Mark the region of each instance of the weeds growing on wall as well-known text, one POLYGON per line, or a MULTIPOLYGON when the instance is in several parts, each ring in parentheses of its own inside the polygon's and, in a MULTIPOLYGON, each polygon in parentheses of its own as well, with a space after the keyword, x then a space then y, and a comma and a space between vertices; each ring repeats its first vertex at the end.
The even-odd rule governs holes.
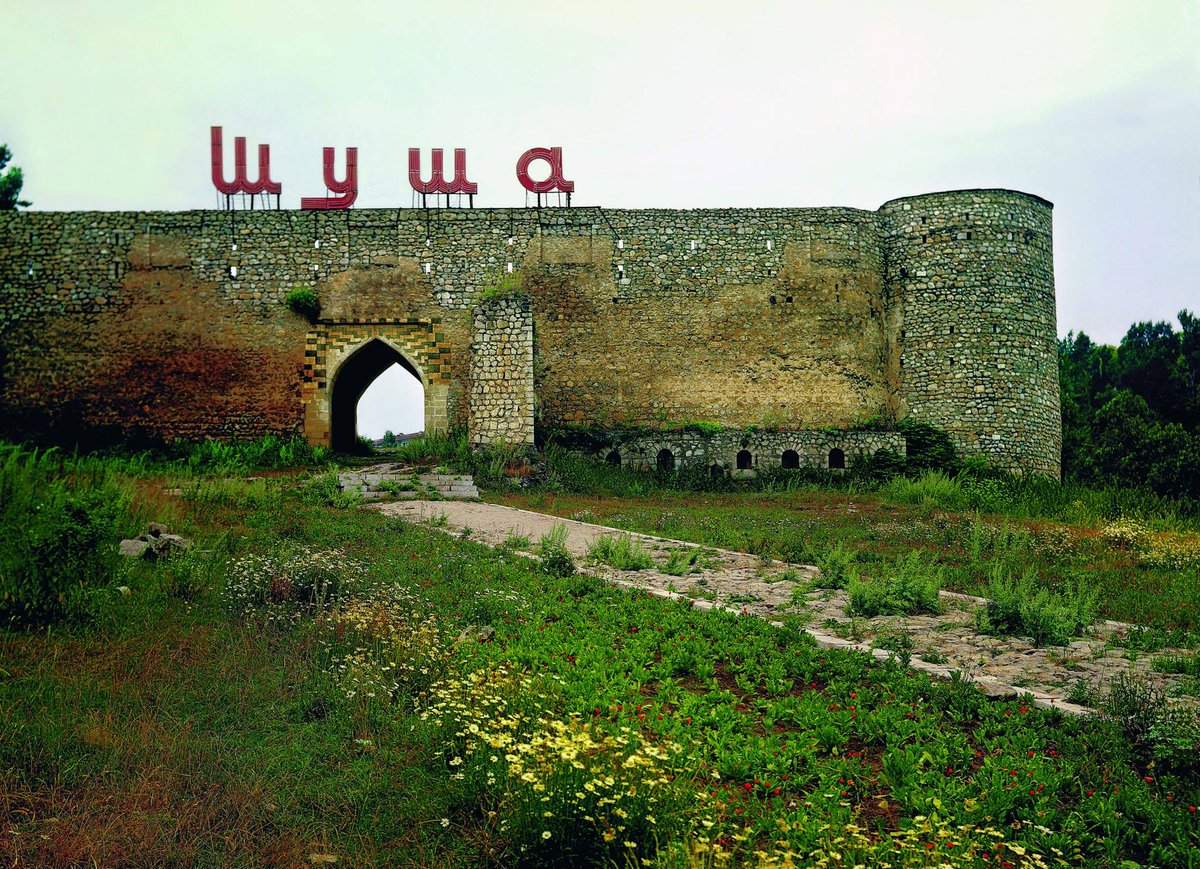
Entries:
POLYGON ((486 302, 509 298, 520 298, 529 299, 529 292, 524 288, 522 276, 518 271, 510 274, 501 273, 487 282, 480 295, 480 302, 486 302))
POLYGON ((297 286, 289 292, 284 303, 294 312, 306 318, 311 322, 315 322, 320 312, 320 305, 318 297, 315 291, 309 287, 297 286))

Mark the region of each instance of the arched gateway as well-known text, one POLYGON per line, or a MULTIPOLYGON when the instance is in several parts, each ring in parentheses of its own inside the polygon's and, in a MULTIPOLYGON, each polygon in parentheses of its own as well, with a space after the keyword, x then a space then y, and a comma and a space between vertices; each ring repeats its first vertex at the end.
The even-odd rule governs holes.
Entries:
POLYGON ((357 404, 364 392, 377 377, 395 363, 420 380, 424 393, 424 431, 439 432, 448 429, 455 385, 450 375, 452 350, 437 340, 438 334, 433 323, 415 321, 389 324, 323 324, 309 334, 306 358, 304 391, 306 437, 311 441, 340 450, 353 448, 357 432, 357 404))
MULTIPOLYGON (((382 338, 373 338, 351 353, 333 375, 330 388, 332 407, 330 426, 330 445, 334 450, 348 451, 354 448, 358 433, 357 406, 363 394, 380 375, 394 364, 398 364, 415 377, 423 386, 423 396, 429 385, 423 373, 401 350, 382 338)), ((429 415, 427 407, 423 419, 429 415)))

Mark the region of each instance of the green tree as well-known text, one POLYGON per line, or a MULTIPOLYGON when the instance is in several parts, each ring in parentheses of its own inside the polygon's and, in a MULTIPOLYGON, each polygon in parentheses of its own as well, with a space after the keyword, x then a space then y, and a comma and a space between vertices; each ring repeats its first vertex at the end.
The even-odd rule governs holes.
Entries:
POLYGON ((1185 382, 1184 389, 1188 395, 1190 405, 1186 423, 1194 432, 1200 430, 1200 318, 1185 309, 1177 315, 1182 328, 1180 340, 1185 382))
POLYGON ((1063 433, 1063 476, 1086 483, 1147 487, 1162 494, 1195 498, 1200 496, 1200 319, 1185 309, 1178 314, 1180 332, 1167 322, 1143 322, 1132 325, 1117 347, 1095 344, 1086 334, 1073 332, 1059 342, 1060 379, 1063 433))
POLYGON ((1131 326, 1117 350, 1121 369, 1120 385, 1144 398, 1150 409, 1167 421, 1182 423, 1186 420, 1190 398, 1181 348, 1181 338, 1167 322, 1139 322, 1131 326))
POLYGON ((23 183, 23 174, 21 168, 13 167, 7 171, 3 170, 12 158, 12 153, 6 144, 0 144, 0 210, 15 210, 19 207, 28 207, 32 203, 19 199, 23 183))

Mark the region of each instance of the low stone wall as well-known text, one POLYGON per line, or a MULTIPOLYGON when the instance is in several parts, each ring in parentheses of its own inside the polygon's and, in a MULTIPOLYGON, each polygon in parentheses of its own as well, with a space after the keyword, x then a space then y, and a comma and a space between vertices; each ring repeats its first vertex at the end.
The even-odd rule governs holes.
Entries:
POLYGON ((888 450, 902 457, 906 456, 907 444, 905 437, 897 432, 865 431, 812 431, 770 432, 747 430, 730 430, 709 434, 691 431, 656 433, 628 438, 614 437, 612 444, 601 448, 597 454, 600 459, 623 466, 649 470, 669 465, 674 467, 709 466, 737 474, 784 467, 811 469, 850 468, 881 450, 888 450))

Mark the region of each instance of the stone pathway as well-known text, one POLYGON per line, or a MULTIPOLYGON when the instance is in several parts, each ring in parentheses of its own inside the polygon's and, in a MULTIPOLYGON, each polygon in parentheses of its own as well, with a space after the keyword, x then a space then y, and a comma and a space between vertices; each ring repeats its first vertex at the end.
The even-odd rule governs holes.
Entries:
POLYGON ((974 610, 987 602, 982 598, 942 591, 943 612, 937 615, 861 618, 846 615, 847 596, 844 590, 809 590, 810 581, 820 572, 814 567, 791 565, 741 553, 636 533, 629 534, 653 555, 657 570, 619 571, 607 565, 585 563, 589 547, 602 537, 630 533, 598 525, 494 504, 413 500, 378 505, 380 511, 416 522, 425 522, 460 536, 468 529, 472 538, 498 547, 525 538, 534 550, 540 537, 559 524, 567 528, 565 544, 585 571, 621 585, 664 596, 690 599, 697 608, 720 608, 777 621, 793 614, 807 619, 805 630, 823 647, 858 649, 882 659, 896 654, 885 646, 898 647, 905 637, 912 654, 911 667, 943 678, 962 671, 991 696, 1031 695, 1035 705, 1083 714, 1092 710, 1065 700, 1074 684, 1082 680, 1101 691, 1122 673, 1137 674, 1166 692, 1184 677, 1153 671, 1150 661, 1159 655, 1186 654, 1186 650, 1166 649, 1154 655, 1143 653, 1132 659, 1128 650, 1112 644, 1132 626, 1114 622, 1095 623, 1090 637, 1075 640, 1067 647, 1037 647, 1028 639, 986 636, 975 632, 974 610), (681 577, 662 571, 672 552, 697 553, 695 569, 681 577))
POLYGON ((479 500, 480 494, 470 475, 446 473, 423 473, 418 469, 408 465, 389 463, 382 463, 338 474, 339 484, 342 491, 358 490, 366 500, 393 499, 416 499, 479 500))

